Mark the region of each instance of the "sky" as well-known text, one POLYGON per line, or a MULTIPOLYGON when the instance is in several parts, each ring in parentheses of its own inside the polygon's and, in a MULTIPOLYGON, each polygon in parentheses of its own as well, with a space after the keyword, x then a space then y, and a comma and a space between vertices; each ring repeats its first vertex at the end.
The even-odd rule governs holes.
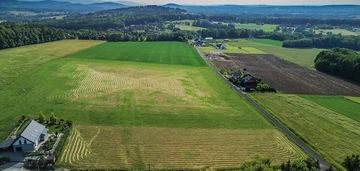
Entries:
MULTIPOLYGON (((356 4, 360 5, 360 0, 124 0, 126 1, 130 1, 141 4, 161 5, 169 3, 183 4, 190 5, 211 5, 228 4, 251 5, 318 5, 341 4, 356 4)), ((67 1, 84 3, 103 2, 120 2, 120 4, 122 0, 60 0, 63 1, 67 1)), ((29 1, 31 0, 26 0, 29 1)))

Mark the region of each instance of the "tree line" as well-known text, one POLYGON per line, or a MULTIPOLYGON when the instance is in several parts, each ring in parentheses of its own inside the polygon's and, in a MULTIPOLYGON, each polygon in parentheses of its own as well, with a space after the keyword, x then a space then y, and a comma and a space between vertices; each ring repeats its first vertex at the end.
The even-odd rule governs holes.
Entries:
POLYGON ((68 35, 67 35, 66 31, 59 29, 52 28, 40 25, 23 25, 11 23, 4 23, 0 24, 0 49, 10 48, 15 47, 32 44, 42 43, 47 42, 61 40, 67 38, 68 35))
POLYGON ((319 53, 315 60, 315 68, 320 71, 333 75, 335 75, 341 77, 358 82, 360 82, 360 54, 357 52, 349 49, 335 48, 334 49, 328 50, 323 51, 319 53))
POLYGON ((333 48, 337 47, 342 48, 346 48, 356 50, 360 50, 360 36, 352 36, 332 35, 327 35, 325 36, 318 37, 312 38, 306 38, 294 40, 287 40, 283 42, 283 46, 285 47, 296 48, 333 48))

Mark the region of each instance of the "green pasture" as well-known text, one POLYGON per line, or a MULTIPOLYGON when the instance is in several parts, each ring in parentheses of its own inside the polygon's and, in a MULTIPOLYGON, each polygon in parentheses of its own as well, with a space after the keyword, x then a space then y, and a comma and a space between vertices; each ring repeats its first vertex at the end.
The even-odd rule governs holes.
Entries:
POLYGON ((239 23, 235 23, 235 27, 238 29, 242 29, 259 30, 263 30, 265 32, 273 32, 276 28, 279 25, 271 24, 261 24, 251 23, 245 24, 239 23))
POLYGON ((344 115, 350 118, 360 122, 360 103, 355 102, 345 97, 339 96, 300 96, 302 97, 313 102, 318 104, 333 111, 344 115))
POLYGON ((258 93, 250 95, 254 100, 291 129, 315 149, 328 161, 338 168, 343 169, 341 165, 346 156, 356 153, 356 151, 360 151, 360 123, 358 119, 358 111, 360 111, 359 105, 346 100, 341 97, 299 96, 293 95, 277 94, 258 93), (343 105, 348 105, 350 106, 341 106, 343 105))
POLYGON ((340 34, 346 36, 355 36, 360 35, 360 32, 356 32, 344 29, 337 28, 335 29, 319 29, 314 31, 318 34, 322 33, 323 34, 331 33, 334 34, 340 34))
POLYGON ((189 45, 185 43, 179 42, 118 42, 114 43, 108 43, 102 44, 93 48, 87 49, 69 56, 69 57, 73 58, 92 59, 115 60, 156 63, 167 64, 187 65, 198 66, 205 66, 205 64, 194 48, 189 45))

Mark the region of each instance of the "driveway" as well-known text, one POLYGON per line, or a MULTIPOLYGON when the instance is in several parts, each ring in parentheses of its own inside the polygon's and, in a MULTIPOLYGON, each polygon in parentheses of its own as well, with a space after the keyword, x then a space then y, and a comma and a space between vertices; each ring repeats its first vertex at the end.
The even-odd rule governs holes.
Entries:
POLYGON ((25 165, 21 162, 9 162, 11 163, 7 163, 3 165, 0 165, 0 170, 3 171, 28 171, 28 170, 23 168, 23 165, 25 165))
POLYGON ((24 169, 23 166, 24 164, 22 163, 24 159, 25 158, 24 153, 18 152, 0 152, 0 156, 3 157, 9 157, 11 162, 7 163, 3 165, 0 165, 0 170, 3 171, 19 171, 17 170, 23 171, 27 171, 27 169, 24 169))

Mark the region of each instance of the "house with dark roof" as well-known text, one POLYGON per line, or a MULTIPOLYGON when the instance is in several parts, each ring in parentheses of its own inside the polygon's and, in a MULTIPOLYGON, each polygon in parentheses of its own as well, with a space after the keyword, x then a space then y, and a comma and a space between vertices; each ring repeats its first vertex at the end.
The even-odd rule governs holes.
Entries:
POLYGON ((221 50, 225 50, 226 49, 225 45, 221 43, 222 44, 216 44, 215 47, 216 49, 221 50))
POLYGON ((257 82, 256 78, 250 75, 251 74, 248 74, 244 75, 241 79, 240 86, 244 87, 247 90, 255 90, 257 86, 257 82))
POLYGON ((10 138, 1 143, 0 144, 0 149, 11 149, 16 152, 20 151, 25 152, 31 152, 37 149, 38 148, 40 143, 47 140, 48 136, 48 129, 43 125, 33 120, 24 130, 20 135, 13 137, 10 138))

